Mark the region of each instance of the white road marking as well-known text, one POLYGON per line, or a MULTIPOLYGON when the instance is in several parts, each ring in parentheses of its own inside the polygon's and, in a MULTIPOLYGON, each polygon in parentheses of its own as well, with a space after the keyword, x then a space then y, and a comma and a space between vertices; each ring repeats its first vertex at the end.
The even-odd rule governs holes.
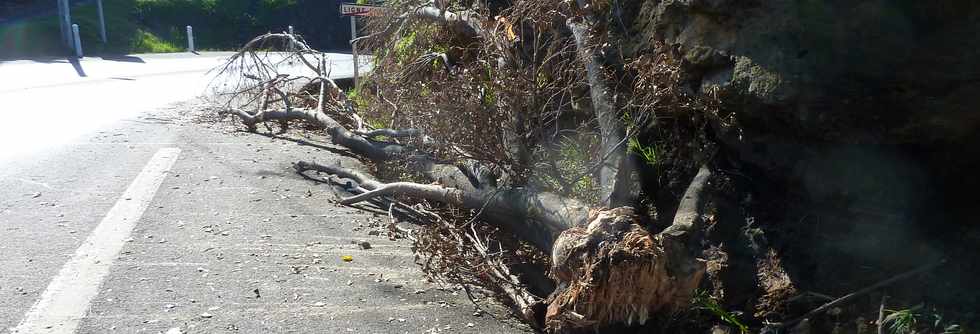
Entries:
POLYGON ((96 295, 114 260, 118 255, 137 222, 141 217, 176 160, 180 152, 180 148, 165 148, 159 150, 152 158, 73 256, 53 279, 40 298, 32 307, 18 326, 14 329, 14 333, 48 333, 67 334, 74 333, 96 295))

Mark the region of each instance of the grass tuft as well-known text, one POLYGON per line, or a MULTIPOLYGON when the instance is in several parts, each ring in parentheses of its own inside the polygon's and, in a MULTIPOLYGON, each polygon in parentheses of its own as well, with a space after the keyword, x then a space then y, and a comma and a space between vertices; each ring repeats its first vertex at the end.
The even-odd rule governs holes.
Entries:
POLYGON ((170 53, 183 51, 183 49, 168 41, 163 40, 152 33, 141 29, 138 29, 132 45, 132 51, 135 53, 170 53))

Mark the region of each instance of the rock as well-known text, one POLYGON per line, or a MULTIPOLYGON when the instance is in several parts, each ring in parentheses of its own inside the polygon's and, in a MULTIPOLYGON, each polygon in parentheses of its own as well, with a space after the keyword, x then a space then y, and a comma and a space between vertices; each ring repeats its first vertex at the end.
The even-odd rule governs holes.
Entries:
POLYGON ((202 318, 208 319, 213 317, 213 315, 207 312, 203 312, 205 313, 201 313, 200 316, 202 318))
POLYGON ((358 247, 359 245, 361 249, 371 249, 372 247, 370 243, 366 241, 361 241, 358 243, 358 247))
POLYGON ((174 327, 176 328, 171 328, 164 334, 181 334, 185 333, 178 327, 174 327))
MULTIPOLYGON (((755 123, 750 128, 764 130, 761 134, 808 138, 838 142, 887 143, 911 143, 935 140, 955 140, 973 135, 980 126, 980 117, 974 111, 980 107, 980 83, 973 79, 980 76, 980 41, 974 34, 980 30, 980 4, 969 1, 950 3, 941 2, 857 0, 848 2, 778 0, 755 2, 727 0, 648 0, 625 4, 626 22, 632 26, 627 42, 626 57, 634 57, 653 49, 661 42, 678 50, 678 56, 687 62, 683 71, 703 94, 721 89, 727 96, 723 102, 742 123, 755 123)), ((743 133, 747 140, 755 140, 752 132, 743 133)))

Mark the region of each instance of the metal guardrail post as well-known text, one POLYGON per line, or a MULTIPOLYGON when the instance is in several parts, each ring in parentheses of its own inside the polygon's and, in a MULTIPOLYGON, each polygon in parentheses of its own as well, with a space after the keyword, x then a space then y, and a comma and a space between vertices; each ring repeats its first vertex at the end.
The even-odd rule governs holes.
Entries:
POLYGON ((82 45, 81 44, 79 30, 79 26, 76 24, 72 24, 72 31, 74 43, 74 48, 76 55, 79 59, 83 57, 82 45))
POLYGON ((195 47, 194 43, 193 30, 192 26, 188 25, 186 27, 188 46, 188 52, 195 52, 195 47))

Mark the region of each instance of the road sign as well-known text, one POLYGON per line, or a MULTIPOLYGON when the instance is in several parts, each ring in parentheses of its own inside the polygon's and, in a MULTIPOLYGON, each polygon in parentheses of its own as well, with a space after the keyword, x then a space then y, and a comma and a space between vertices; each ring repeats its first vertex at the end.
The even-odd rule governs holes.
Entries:
POLYGON ((379 16, 383 14, 384 7, 378 6, 364 5, 360 5, 348 3, 343 3, 345 4, 341 4, 340 9, 341 15, 346 16, 379 16))

